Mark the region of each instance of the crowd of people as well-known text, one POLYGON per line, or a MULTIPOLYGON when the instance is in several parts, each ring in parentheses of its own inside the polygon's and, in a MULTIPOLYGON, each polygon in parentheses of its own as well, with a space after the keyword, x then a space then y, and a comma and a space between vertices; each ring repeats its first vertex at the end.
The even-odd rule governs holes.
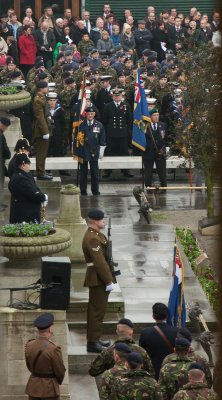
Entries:
MULTIPOLYGON (((145 186, 152 186, 152 171, 155 162, 161 186, 167 186, 166 175, 166 156, 168 151, 174 144, 173 126, 175 121, 181 115, 183 106, 184 77, 183 68, 179 54, 191 51, 197 46, 208 43, 213 46, 220 46, 221 38, 219 30, 220 14, 215 10, 211 15, 203 14, 193 6, 186 15, 179 12, 175 7, 157 14, 153 6, 147 6, 147 13, 143 19, 135 20, 132 10, 124 9, 124 15, 116 15, 108 4, 104 4, 102 13, 93 22, 88 11, 83 11, 81 19, 73 16, 70 9, 66 9, 62 18, 54 19, 52 7, 45 7, 43 16, 36 22, 31 8, 27 6, 23 20, 19 21, 14 10, 10 9, 0 17, 0 84, 26 88, 31 94, 32 102, 24 107, 12 111, 20 120, 23 137, 29 141, 32 150, 31 154, 36 155, 36 175, 39 180, 53 180, 52 174, 45 169, 46 156, 62 157, 73 152, 80 163, 80 187, 82 195, 87 195, 87 175, 89 162, 91 173, 91 190, 93 195, 99 195, 99 167, 98 161, 103 155, 112 156, 143 155, 145 186), (140 78, 146 92, 151 121, 146 127, 147 149, 142 153, 131 144, 133 119, 135 84, 139 65, 140 71, 140 78), (83 80, 85 84, 86 100, 84 111, 79 95, 83 80)), ((121 171, 126 178, 132 177, 130 171, 125 169, 121 171)), ((61 163, 60 175, 69 175, 68 171, 64 170, 61 163)), ((108 178, 112 171, 106 170, 103 177, 108 178)))

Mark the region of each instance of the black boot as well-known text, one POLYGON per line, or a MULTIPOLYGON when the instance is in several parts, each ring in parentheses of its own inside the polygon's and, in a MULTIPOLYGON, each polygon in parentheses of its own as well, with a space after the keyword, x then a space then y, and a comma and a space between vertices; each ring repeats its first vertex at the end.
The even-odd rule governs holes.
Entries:
POLYGON ((99 341, 97 342, 88 342, 87 345, 87 352, 100 353, 104 350, 106 350, 106 347, 102 346, 99 341))

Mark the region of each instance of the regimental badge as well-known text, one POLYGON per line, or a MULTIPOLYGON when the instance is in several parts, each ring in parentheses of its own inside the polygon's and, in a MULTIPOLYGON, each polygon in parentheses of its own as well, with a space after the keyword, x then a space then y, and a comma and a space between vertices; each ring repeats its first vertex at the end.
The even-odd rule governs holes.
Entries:
POLYGON ((92 248, 93 251, 98 252, 100 248, 99 244, 96 248, 92 248))

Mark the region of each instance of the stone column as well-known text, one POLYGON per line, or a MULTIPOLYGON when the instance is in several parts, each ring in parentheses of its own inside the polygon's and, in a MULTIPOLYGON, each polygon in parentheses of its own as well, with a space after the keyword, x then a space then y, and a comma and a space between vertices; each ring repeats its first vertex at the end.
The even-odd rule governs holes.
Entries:
POLYGON ((14 149, 15 145, 17 142, 22 136, 21 126, 20 123, 20 119, 11 114, 8 114, 4 111, 0 111, 0 117, 6 117, 10 119, 11 123, 11 124, 7 129, 4 134, 6 138, 7 144, 13 156, 14 153, 14 149))
POLYGON ((63 228, 71 234, 72 243, 69 249, 67 249, 58 255, 64 255, 69 257, 72 261, 79 262, 83 262, 84 258, 82 250, 82 240, 87 228, 86 221, 81 217, 80 202, 79 198, 80 192, 79 188, 72 184, 68 184, 63 187, 60 192, 60 201, 59 218, 55 222, 55 226, 59 228, 63 228))
MULTIPOLYGON (((1 359, 0 368, 0 400, 27 400, 27 395, 25 395, 25 387, 30 374, 26 366, 24 352, 25 344, 27 341, 36 337, 36 331, 33 325, 33 321, 44 311, 40 310, 18 310, 6 307, 4 308, 0 308, 0 335, 1 339, 0 344, 1 359)), ((63 383, 60 388, 61 396, 61 400, 70 400, 69 389, 68 361, 67 346, 67 336, 66 313, 65 311, 61 311, 53 310, 52 313, 54 314, 55 320, 53 328, 54 335, 52 340, 56 342, 62 349, 63 360, 66 367, 66 373, 63 383)))

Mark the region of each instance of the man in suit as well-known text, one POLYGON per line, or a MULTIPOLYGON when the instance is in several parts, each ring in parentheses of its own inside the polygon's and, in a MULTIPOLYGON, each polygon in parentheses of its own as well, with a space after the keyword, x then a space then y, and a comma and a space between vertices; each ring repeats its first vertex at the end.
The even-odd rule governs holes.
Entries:
MULTIPOLYGON (((143 158, 145 181, 145 187, 152 187, 152 176, 154 163, 155 161, 157 172, 159 177, 160 183, 162 187, 167 187, 166 170, 166 143, 165 139, 166 135, 166 124, 159 122, 159 114, 156 108, 153 108, 150 112, 151 123, 147 125, 146 135, 147 147, 143 154, 143 158)), ((165 189, 160 192, 165 194, 165 189)))
MULTIPOLYGON (((124 102, 122 97, 123 89, 117 88, 112 90, 113 101, 109 103, 105 106, 103 116, 103 120, 106 132, 106 138, 107 146, 105 154, 109 156, 128 156, 128 145, 130 137, 131 118, 130 107, 124 102)), ((132 177, 128 170, 122 170, 124 177, 132 177)), ((109 177, 112 171, 108 169, 103 177, 109 177)))
POLYGON ((82 246, 87 268, 84 285, 89 288, 89 297, 87 315, 87 351, 90 352, 99 353, 106 349, 110 342, 100 340, 102 333, 102 325, 106 310, 109 294, 114 288, 114 283, 116 283, 116 278, 112 275, 111 270, 106 258, 107 250, 107 239, 105 235, 100 232, 105 227, 104 212, 97 209, 93 209, 88 212, 88 229, 83 237, 82 246))
POLYGON ((43 57, 45 67, 50 70, 51 66, 52 68, 53 53, 54 47, 55 49, 56 41, 55 36, 53 32, 49 27, 49 23, 47 21, 43 21, 40 26, 41 27, 35 30, 34 36, 36 43, 38 51, 38 55, 43 57))
POLYGON ((84 12, 83 10, 82 16, 82 20, 84 23, 84 25, 90 35, 90 33, 92 28, 94 24, 93 23, 90 19, 90 12, 85 10, 84 12))
POLYGON ((211 39, 212 41, 212 36, 213 34, 211 29, 207 27, 207 22, 204 18, 200 20, 200 29, 197 35, 197 43, 200 45, 204 43, 208 43, 211 39))
POLYGON ((141 333, 139 341, 139 345, 145 349, 150 357, 155 371, 155 379, 159 380, 158 379, 161 366, 163 359, 174 351, 174 347, 177 334, 177 328, 170 326, 166 322, 168 315, 168 309, 166 305, 162 303, 155 303, 152 308, 153 312, 153 317, 156 323, 153 327, 144 328, 141 333))
POLYGON ((49 398, 52 400, 60 400, 60 391, 59 387, 63 381, 66 369, 63 362, 61 348, 54 343, 51 339, 53 332, 53 327, 54 318, 53 314, 46 313, 37 317, 33 324, 38 330, 38 336, 36 339, 32 339, 27 342, 25 348, 25 356, 27 368, 31 373, 26 388, 26 394, 29 395, 29 400, 39 400, 49 398))
POLYGON ((181 26, 181 24, 182 22, 180 17, 176 17, 174 21, 174 25, 169 28, 168 33, 168 45, 169 49, 173 50, 174 53, 176 53, 178 49, 179 50, 183 49, 183 45, 185 40, 186 33, 186 29, 181 26))
POLYGON ((145 28, 146 24, 146 21, 142 20, 139 20, 138 23, 138 27, 134 32, 134 36, 136 44, 136 48, 138 55, 139 58, 143 56, 142 55, 143 50, 152 48, 151 47, 151 42, 153 38, 151 31, 145 28))

